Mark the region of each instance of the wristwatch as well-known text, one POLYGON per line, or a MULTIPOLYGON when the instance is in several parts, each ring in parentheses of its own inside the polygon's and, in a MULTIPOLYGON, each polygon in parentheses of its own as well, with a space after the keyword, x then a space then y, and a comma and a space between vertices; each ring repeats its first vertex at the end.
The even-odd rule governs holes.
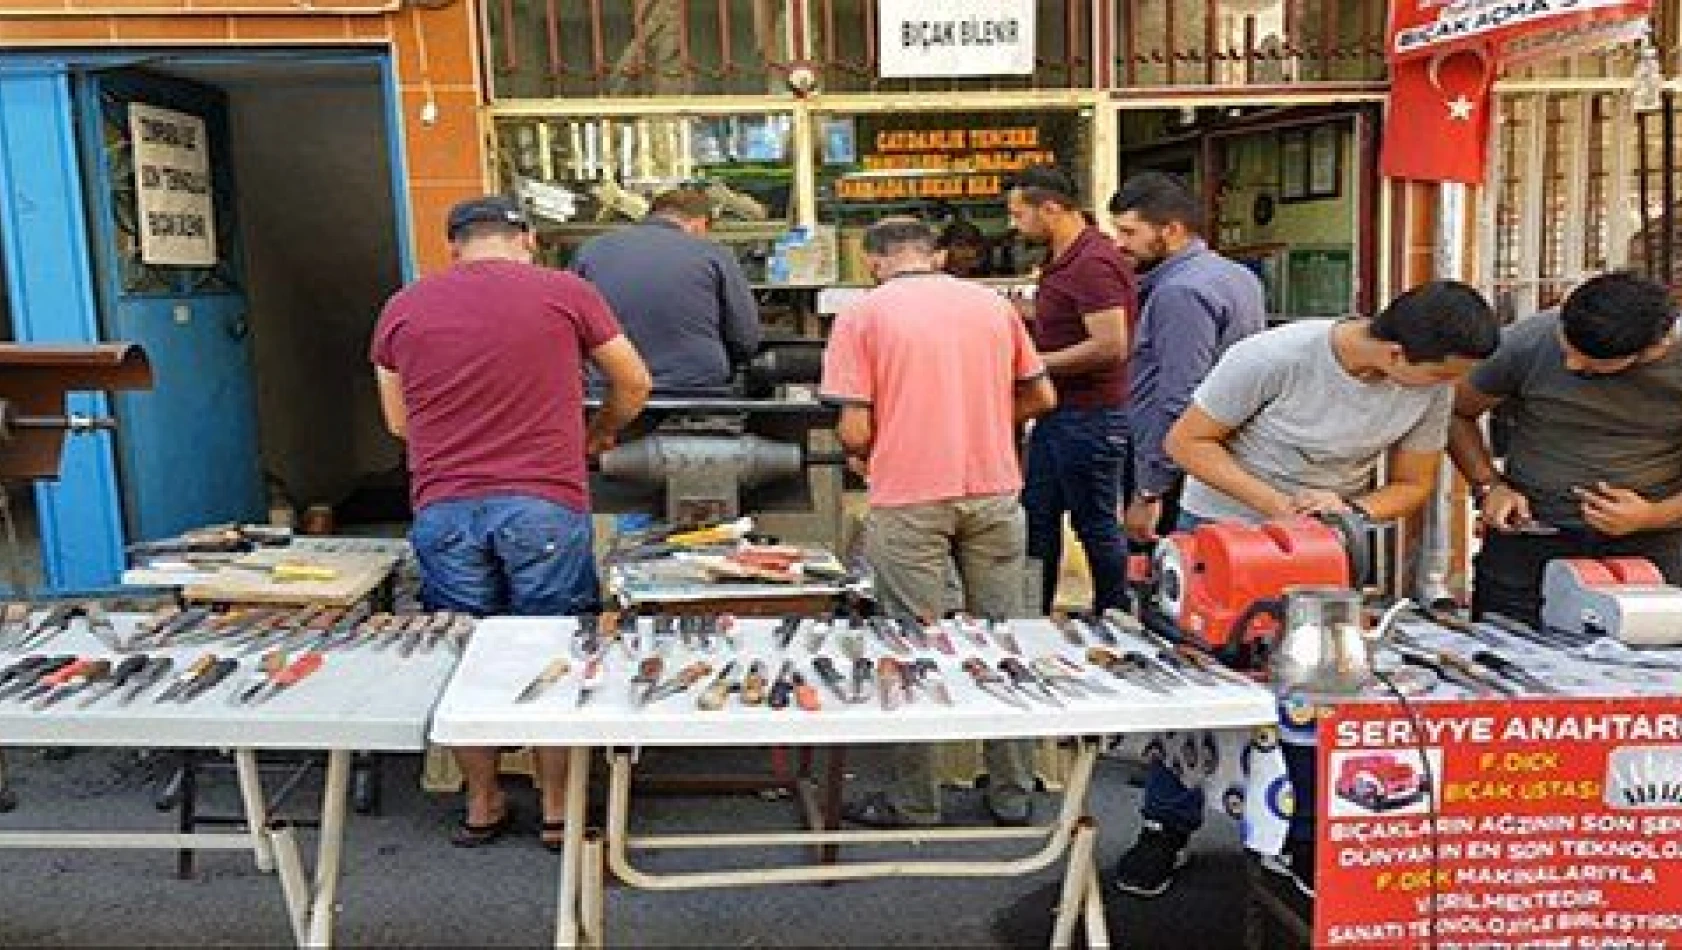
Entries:
POLYGON ((1163 496, 1162 492, 1156 492, 1145 490, 1141 490, 1135 494, 1135 500, 1147 503, 1153 503, 1162 500, 1163 496))

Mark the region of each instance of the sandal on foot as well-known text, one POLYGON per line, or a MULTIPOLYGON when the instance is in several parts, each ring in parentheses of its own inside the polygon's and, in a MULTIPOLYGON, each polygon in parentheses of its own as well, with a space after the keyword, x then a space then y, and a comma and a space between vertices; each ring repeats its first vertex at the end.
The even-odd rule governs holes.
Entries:
POLYGON ((513 807, 505 807, 500 817, 488 823, 476 824, 468 821, 464 815, 451 835, 451 845, 463 848, 472 848, 490 844, 502 837, 511 827, 513 822, 513 807))
POLYGON ((564 836, 566 825, 565 820, 545 820, 541 822, 540 839, 542 846, 547 850, 554 853, 562 853, 564 849, 564 836))

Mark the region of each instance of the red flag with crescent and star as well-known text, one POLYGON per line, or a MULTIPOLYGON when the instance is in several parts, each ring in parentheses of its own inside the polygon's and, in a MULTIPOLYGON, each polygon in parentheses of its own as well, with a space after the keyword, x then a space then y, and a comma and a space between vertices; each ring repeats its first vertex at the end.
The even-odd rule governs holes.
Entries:
POLYGON ((1652 0, 1392 0, 1388 54, 1391 64, 1391 88, 1382 145, 1381 169, 1392 178, 1482 184, 1485 175, 1491 105, 1490 89, 1502 68, 1519 63, 1530 63, 1632 40, 1644 30, 1652 0))
POLYGON ((1486 49, 1463 49, 1425 59, 1410 60, 1393 64, 1386 126, 1382 142, 1381 172, 1388 177, 1421 181, 1443 181, 1481 184, 1485 176, 1490 124, 1490 89, 1493 79, 1493 62, 1486 49))

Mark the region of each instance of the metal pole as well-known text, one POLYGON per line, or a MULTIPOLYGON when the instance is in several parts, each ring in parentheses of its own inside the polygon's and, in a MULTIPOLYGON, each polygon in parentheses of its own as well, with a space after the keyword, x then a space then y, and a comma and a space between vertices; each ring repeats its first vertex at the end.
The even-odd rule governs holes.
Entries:
MULTIPOLYGON (((1452 526, 1455 519, 1452 467, 1444 463, 1439 469, 1436 488, 1425 511, 1420 550, 1419 567, 1414 577, 1415 598, 1420 603, 1434 606, 1453 601, 1448 581, 1452 565, 1452 526)), ((1439 184, 1436 229, 1435 275, 1441 279, 1464 280, 1466 275, 1465 233, 1468 187, 1462 183, 1444 182, 1439 184)))

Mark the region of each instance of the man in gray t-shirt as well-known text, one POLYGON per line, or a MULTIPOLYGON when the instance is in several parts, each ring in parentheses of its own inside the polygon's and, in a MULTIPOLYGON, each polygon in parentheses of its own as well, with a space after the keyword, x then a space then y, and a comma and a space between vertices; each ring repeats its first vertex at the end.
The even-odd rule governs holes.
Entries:
POLYGON ((1499 328, 1486 301, 1468 285, 1435 281, 1404 293, 1374 319, 1298 322, 1248 338, 1232 346, 1194 395, 1192 405, 1169 433, 1168 450, 1189 476, 1181 508, 1196 520, 1240 519, 1254 521, 1294 514, 1356 510, 1373 520, 1390 520, 1410 514, 1427 500, 1434 486, 1452 403, 1452 383, 1495 349, 1499 328), (1388 482, 1374 488, 1375 471, 1388 456, 1388 482))
POLYGON ((1672 583, 1682 583, 1682 346, 1678 345, 1677 310, 1664 286, 1627 272, 1591 278, 1569 295, 1560 311, 1537 314, 1507 328, 1498 352, 1461 383, 1456 401, 1450 452, 1470 484, 1488 532, 1475 564, 1474 612, 1496 612, 1533 624, 1540 615, 1540 579, 1547 560, 1562 557, 1636 556, 1651 559, 1672 583), (1505 471, 1497 472, 1477 420, 1492 409, 1506 444, 1505 471))
MULTIPOLYGON (((1376 521, 1403 517, 1424 504, 1435 486, 1452 403, 1452 383, 1497 349, 1500 327, 1488 303, 1472 287, 1454 282, 1431 282, 1402 294, 1375 318, 1301 322, 1248 337, 1229 348, 1193 396, 1192 404, 1169 431, 1166 448, 1187 475, 1181 523, 1221 519, 1261 520, 1298 514, 1354 510, 1376 521), (1386 484, 1372 487, 1378 462, 1389 457, 1386 484)), ((1117 864, 1115 885, 1126 892, 1149 898, 1165 891, 1184 858, 1189 835, 1203 823, 1204 795, 1160 762, 1151 766, 1146 777, 1140 837, 1117 864)), ((1286 846, 1292 872, 1311 889, 1314 798, 1312 755, 1287 753, 1287 768, 1296 791, 1296 808, 1286 846)))

